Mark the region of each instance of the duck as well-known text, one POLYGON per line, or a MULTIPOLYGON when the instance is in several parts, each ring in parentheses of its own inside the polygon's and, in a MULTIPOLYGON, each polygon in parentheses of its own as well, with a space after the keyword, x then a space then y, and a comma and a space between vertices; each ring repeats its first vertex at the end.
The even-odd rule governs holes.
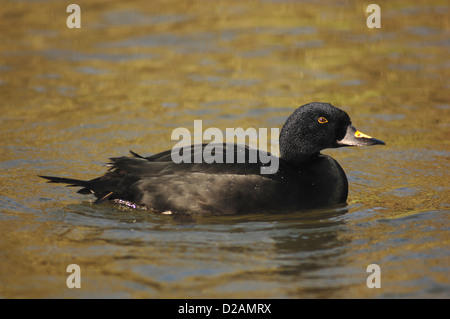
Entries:
MULTIPOLYGON (((77 193, 95 195, 95 204, 111 201, 131 208, 142 209, 161 214, 192 215, 229 215, 260 212, 271 212, 302 211, 337 205, 346 205, 348 194, 348 180, 344 171, 337 161, 330 156, 320 152, 325 149, 358 146, 386 145, 383 141, 376 139, 357 130, 353 125, 347 113, 329 103, 321 102, 312 102, 297 108, 286 120, 280 131, 278 166, 276 171, 266 175, 262 170, 268 163, 258 159, 270 156, 274 159, 275 155, 262 150, 257 149, 258 160, 252 162, 248 160, 250 152, 255 150, 246 145, 233 144, 231 148, 235 154, 245 152, 246 160, 240 163, 218 162, 206 163, 190 162, 174 163, 171 150, 145 157, 131 151, 131 156, 110 157, 109 169, 102 176, 89 180, 39 175, 50 183, 64 183, 71 187, 81 187, 77 193)), ((190 145, 190 156, 194 157, 196 152, 204 151, 207 144, 190 145)), ((222 144, 215 145, 215 151, 225 155, 225 150, 230 150, 230 145, 222 144)))

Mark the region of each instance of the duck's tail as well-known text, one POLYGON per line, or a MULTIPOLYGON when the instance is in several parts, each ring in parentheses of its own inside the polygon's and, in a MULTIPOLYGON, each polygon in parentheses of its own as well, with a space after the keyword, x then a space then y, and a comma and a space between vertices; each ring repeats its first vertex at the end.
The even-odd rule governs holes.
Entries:
POLYGON ((48 182, 51 183, 61 183, 70 184, 67 186, 87 186, 87 181, 75 179, 59 177, 49 176, 37 175, 40 177, 49 180, 48 182))
POLYGON ((49 176, 37 175, 40 177, 48 180, 49 183, 60 183, 69 184, 66 186, 71 187, 84 187, 78 191, 78 193, 83 194, 88 194, 92 193, 89 189, 89 181, 60 177, 49 176))

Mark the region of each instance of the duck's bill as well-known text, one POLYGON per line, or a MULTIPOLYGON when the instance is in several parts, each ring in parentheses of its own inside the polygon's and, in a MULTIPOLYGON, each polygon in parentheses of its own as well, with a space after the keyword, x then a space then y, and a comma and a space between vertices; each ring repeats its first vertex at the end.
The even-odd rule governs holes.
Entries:
POLYGON ((343 139, 337 141, 338 146, 342 147, 345 146, 361 146, 382 145, 386 145, 383 141, 373 138, 359 131, 354 127, 351 125, 349 126, 348 126, 346 134, 343 139))

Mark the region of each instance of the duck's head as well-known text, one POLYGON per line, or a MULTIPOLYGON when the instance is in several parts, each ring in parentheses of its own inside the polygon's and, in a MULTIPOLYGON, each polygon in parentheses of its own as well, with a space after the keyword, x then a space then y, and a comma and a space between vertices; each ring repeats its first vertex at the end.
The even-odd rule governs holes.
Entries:
POLYGON ((371 137, 358 131, 352 124, 350 118, 346 112, 328 103, 313 102, 300 107, 291 114, 286 121, 280 133, 280 148, 281 158, 289 162, 300 165, 310 160, 319 154, 320 151, 327 148, 334 148, 348 146, 356 146, 385 145, 383 141, 371 137))

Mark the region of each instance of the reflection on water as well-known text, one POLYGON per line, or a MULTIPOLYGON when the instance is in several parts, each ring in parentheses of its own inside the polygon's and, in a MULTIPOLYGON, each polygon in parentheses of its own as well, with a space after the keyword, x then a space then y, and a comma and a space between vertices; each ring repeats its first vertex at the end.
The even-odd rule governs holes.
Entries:
POLYGON ((1 43, 0 48, 0 252, 0 297, 12 297, 241 298, 350 298, 450 297, 448 216, 449 206, 449 59, 448 4, 443 0, 431 5, 426 1, 382 3, 382 29, 370 30, 365 26, 365 6, 358 2, 247 1, 205 2, 154 1, 116 2, 102 0, 94 2, 78 1, 82 11, 82 28, 75 30, 66 28, 66 4, 48 1, 32 2, 6 1, 0 12, 1 43), (92 178, 104 173, 107 158, 127 154, 130 149, 146 156, 172 147, 171 132, 175 127, 191 127, 194 119, 223 130, 228 127, 280 127, 295 107, 313 101, 328 101, 348 111, 356 127, 387 142, 384 147, 324 151, 338 160, 348 175, 350 190, 348 206, 288 214, 254 214, 241 216, 181 218, 150 214, 108 204, 98 205, 67 188, 43 183, 37 174, 92 178), (66 288, 66 266, 76 262, 82 270, 82 289, 66 288), (367 265, 380 264, 382 274, 380 290, 366 288, 367 265))

